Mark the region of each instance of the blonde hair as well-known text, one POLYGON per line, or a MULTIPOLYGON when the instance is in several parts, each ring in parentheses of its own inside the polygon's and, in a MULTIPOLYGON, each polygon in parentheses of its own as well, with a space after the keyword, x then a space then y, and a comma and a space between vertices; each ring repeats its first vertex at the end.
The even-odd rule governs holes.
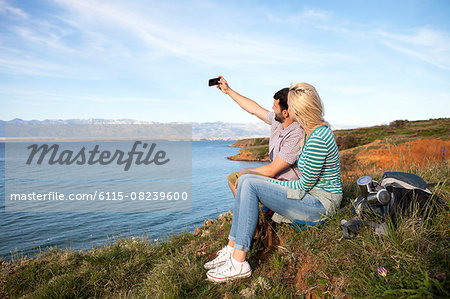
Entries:
POLYGON ((311 85, 307 83, 298 83, 291 86, 288 95, 288 104, 294 113, 294 117, 297 122, 304 128, 311 129, 319 125, 329 125, 324 119, 324 109, 323 104, 315 88, 311 85))

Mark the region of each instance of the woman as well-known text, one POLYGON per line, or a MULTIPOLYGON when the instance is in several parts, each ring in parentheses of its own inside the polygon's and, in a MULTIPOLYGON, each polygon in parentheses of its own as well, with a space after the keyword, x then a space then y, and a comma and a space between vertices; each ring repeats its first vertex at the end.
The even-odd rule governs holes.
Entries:
POLYGON ((291 118, 300 123, 305 130, 305 141, 298 159, 297 164, 302 173, 299 181, 280 181, 257 175, 244 175, 239 178, 228 245, 218 252, 218 257, 204 265, 209 270, 206 275, 210 281, 219 282, 251 276, 252 271, 246 259, 246 255, 250 248, 252 237, 258 221, 259 209, 259 202, 275 212, 293 221, 313 224, 328 216, 332 216, 340 205, 342 197, 342 186, 340 174, 340 166, 338 149, 332 133, 327 123, 323 118, 323 104, 315 88, 307 83, 300 83, 292 86, 289 91, 288 98, 288 111, 291 118))

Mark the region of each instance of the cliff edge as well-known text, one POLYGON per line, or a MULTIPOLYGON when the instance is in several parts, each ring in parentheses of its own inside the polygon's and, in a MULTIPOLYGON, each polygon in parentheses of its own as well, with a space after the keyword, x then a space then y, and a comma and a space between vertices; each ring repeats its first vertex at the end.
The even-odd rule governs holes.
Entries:
POLYGON ((269 162, 270 160, 268 152, 269 142, 269 137, 264 137, 262 138, 252 138, 242 139, 237 141, 230 146, 232 147, 241 147, 238 154, 229 157, 227 158, 231 160, 242 161, 258 161, 269 162))

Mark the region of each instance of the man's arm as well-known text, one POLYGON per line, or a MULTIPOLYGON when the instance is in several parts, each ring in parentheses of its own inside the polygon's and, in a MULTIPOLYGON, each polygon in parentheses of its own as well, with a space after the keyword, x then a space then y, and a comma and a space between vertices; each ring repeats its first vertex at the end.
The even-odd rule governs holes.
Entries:
MULTIPOLYGON (((290 164, 284 161, 284 160, 277 156, 270 164, 263 165, 255 168, 251 168, 245 169, 243 170, 249 170, 257 172, 265 176, 269 177, 273 177, 283 170, 289 168, 290 164)), ((234 185, 229 181, 228 183, 231 190, 234 196, 236 196, 236 191, 239 180, 239 178, 235 181, 235 185, 234 185)))
POLYGON ((269 164, 264 165, 254 168, 245 169, 257 172, 265 176, 269 177, 273 177, 290 166, 290 164, 286 162, 278 156, 276 156, 274 160, 269 164))
POLYGON ((229 96, 243 109, 249 113, 256 116, 260 119, 269 124, 270 124, 267 119, 267 115, 268 111, 259 105, 254 101, 239 94, 233 90, 229 87, 226 80, 221 76, 219 76, 221 82, 217 86, 221 91, 229 96))

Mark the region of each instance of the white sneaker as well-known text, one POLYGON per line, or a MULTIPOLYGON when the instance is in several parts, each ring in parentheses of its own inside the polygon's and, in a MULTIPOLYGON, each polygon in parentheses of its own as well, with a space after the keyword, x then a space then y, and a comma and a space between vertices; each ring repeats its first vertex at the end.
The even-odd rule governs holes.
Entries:
POLYGON ((217 257, 214 259, 204 264, 204 268, 207 269, 214 269, 223 265, 224 265, 227 260, 231 258, 232 252, 231 253, 228 247, 227 246, 229 245, 226 245, 226 246, 217 252, 217 257))
POLYGON ((214 282, 223 282, 236 279, 249 277, 252 273, 251 267, 247 261, 245 261, 242 263, 233 262, 231 258, 226 261, 225 264, 215 269, 209 270, 207 273, 207 279, 214 282))

